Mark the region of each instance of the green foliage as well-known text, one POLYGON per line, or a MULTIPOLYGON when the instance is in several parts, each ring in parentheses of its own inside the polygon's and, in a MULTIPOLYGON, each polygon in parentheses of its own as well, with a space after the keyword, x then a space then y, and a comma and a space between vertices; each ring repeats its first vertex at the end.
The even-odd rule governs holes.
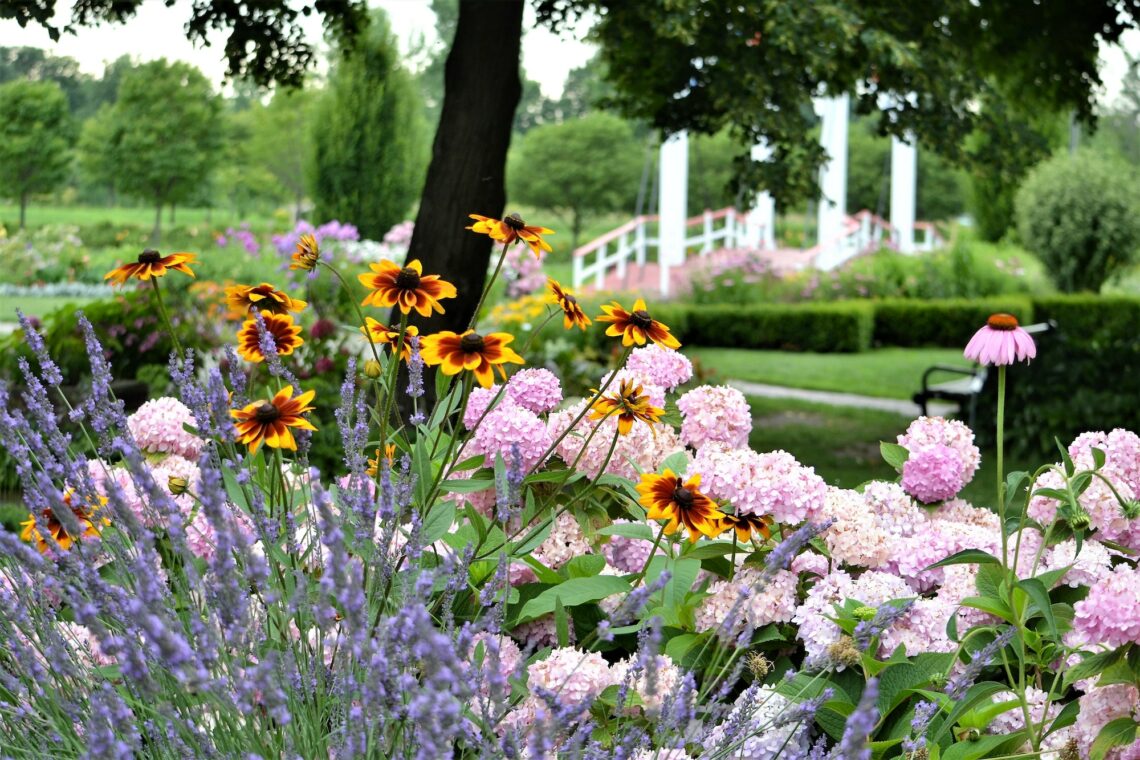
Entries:
POLYGON ((86 267, 89 258, 78 235, 78 228, 73 226, 53 225, 24 230, 7 237, 0 237, 0 259, 6 263, 0 274, 0 282, 21 285, 32 285, 76 280, 87 274, 86 267))
POLYGON ((1031 322, 1034 315, 1032 304, 1027 297, 1003 296, 998 298, 929 300, 903 299, 879 301, 874 304, 874 338, 876 344, 907 347, 924 346, 964 347, 976 330, 995 312, 1013 313, 1023 325, 1031 322))
POLYGON ((511 152, 508 165, 508 186, 510 199, 568 216, 571 229, 570 248, 576 247, 583 224, 592 216, 604 212, 626 210, 632 213, 635 195, 641 171, 643 152, 628 123, 610 114, 595 113, 576 120, 537 127, 526 134, 516 149, 511 152))
POLYGON ((365 238, 380 239, 392 226, 406 218, 422 186, 427 156, 426 130, 418 97, 410 75, 399 65, 397 45, 383 13, 373 14, 366 32, 353 48, 341 50, 333 70, 327 92, 316 105, 312 125, 313 154, 311 182, 318 220, 338 219, 354 223, 365 238))
POLYGON ((295 216, 299 216, 307 188, 306 161, 311 152, 312 122, 317 93, 310 89, 279 89, 268 105, 254 104, 246 116, 249 132, 245 148, 247 160, 258 170, 268 173, 279 187, 280 195, 294 204, 295 216))
POLYGON ((865 303, 849 303, 784 305, 770 304, 747 306, 706 306, 689 309, 683 316, 671 310, 654 309, 654 316, 670 325, 682 342, 695 345, 828 352, 856 352, 866 350, 871 344, 873 317, 871 306, 865 303))
POLYGON ((695 135, 691 140, 689 146, 688 185, 688 201, 691 212, 695 213, 701 209, 718 209, 735 204, 735 195, 730 188, 734 170, 734 162, 738 150, 727 130, 711 136, 695 135))
POLYGON ((20 225, 25 223, 25 207, 30 194, 54 190, 65 179, 70 163, 69 146, 72 140, 72 127, 67 100, 59 85, 52 82, 15 81, 0 86, 0 114, 4 114, 0 126, 0 187, 5 188, 4 192, 18 198, 21 204, 20 225))
POLYGON ((1140 243, 1140 198, 1134 180, 1119 170, 1119 166, 1089 152, 1082 152, 1076 156, 1060 155, 1041 165, 1030 174, 1018 194, 1016 203, 1020 236, 1027 247, 1041 258, 1057 287, 1064 292, 1099 291, 1106 281, 1135 261, 1140 243))

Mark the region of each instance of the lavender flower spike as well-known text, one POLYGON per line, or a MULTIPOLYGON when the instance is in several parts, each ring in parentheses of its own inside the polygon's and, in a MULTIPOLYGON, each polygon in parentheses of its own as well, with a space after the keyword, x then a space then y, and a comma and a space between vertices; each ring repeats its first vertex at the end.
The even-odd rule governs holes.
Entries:
POLYGON ((872 751, 868 744, 878 719, 878 709, 876 704, 878 696, 878 681, 874 677, 867 681, 856 709, 848 716, 843 736, 833 749, 830 756, 831 760, 871 760, 872 751))

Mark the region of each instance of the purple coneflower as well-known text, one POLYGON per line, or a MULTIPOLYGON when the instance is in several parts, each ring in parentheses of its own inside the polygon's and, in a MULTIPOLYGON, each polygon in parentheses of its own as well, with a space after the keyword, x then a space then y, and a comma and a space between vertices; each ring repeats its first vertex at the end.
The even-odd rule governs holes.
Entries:
POLYGON ((998 313, 990 316, 984 326, 975 333, 964 350, 964 356, 986 366, 1010 365, 1017 361, 1026 361, 1036 357, 1036 347, 1032 338, 1027 331, 1020 327, 1015 316, 1005 313, 998 313))

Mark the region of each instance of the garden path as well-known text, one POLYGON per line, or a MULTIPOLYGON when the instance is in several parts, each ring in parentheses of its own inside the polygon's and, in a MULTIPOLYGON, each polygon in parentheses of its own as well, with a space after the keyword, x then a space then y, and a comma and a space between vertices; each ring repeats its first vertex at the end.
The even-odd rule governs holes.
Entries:
MULTIPOLYGON (((873 397, 856 394, 803 389, 738 380, 729 380, 728 384, 736 388, 746 395, 768 398, 786 398, 832 405, 878 410, 895 413, 913 418, 921 414, 921 408, 911 401, 873 397)), ((928 405, 928 413, 932 415, 948 415, 956 412, 958 408, 956 404, 939 402, 933 402, 928 405)))

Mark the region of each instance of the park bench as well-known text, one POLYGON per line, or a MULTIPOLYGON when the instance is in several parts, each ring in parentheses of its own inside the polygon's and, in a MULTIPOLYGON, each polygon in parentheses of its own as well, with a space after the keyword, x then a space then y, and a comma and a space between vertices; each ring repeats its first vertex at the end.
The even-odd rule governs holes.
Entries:
MULTIPOLYGON (((921 390, 913 395, 913 401, 920 406, 922 415, 927 416, 929 402, 933 400, 949 401, 959 405, 959 418, 965 417, 965 421, 972 430, 975 426, 977 400, 985 386, 987 375, 987 368, 979 365, 969 368, 940 365, 933 365, 924 371, 921 382, 921 390), (932 376, 937 374, 959 376, 954 379, 931 382, 932 376)), ((1056 329, 1056 323, 1052 321, 1024 326, 1025 330, 1034 336, 1035 341, 1039 341, 1041 336, 1056 329)))

